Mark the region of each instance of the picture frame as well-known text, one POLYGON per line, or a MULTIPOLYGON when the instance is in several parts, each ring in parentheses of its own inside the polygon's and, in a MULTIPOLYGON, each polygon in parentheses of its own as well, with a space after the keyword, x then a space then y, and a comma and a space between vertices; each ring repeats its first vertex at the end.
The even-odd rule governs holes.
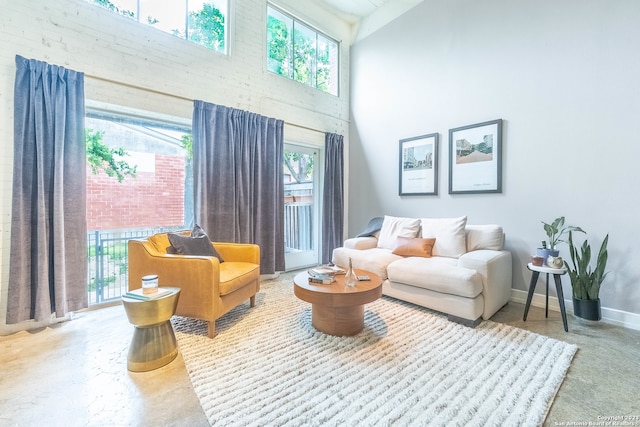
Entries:
POLYGON ((399 140, 399 195, 438 195, 438 173, 439 133, 432 133, 399 140))
POLYGON ((492 193, 502 193, 502 119, 489 121, 460 127, 449 130, 449 194, 492 193))

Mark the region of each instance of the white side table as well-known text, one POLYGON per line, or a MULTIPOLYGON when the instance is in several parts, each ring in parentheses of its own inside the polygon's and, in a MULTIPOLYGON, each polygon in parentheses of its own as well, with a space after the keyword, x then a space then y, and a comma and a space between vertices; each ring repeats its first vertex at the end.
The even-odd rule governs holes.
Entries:
POLYGON ((561 314, 565 331, 568 332, 568 326, 561 280, 561 276, 567 273, 566 268, 554 268, 543 266, 535 266, 531 263, 528 263, 527 267, 532 273, 527 300, 524 313, 523 320, 526 321, 527 316, 531 303, 536 284, 540 273, 546 273, 546 296, 545 317, 548 317, 549 295, 549 274, 553 275, 560 307, 561 314))

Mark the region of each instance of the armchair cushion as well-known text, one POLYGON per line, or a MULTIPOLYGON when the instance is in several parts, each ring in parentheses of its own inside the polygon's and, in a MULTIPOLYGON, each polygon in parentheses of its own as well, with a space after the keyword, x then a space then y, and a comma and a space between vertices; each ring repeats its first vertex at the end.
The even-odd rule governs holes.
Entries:
POLYGON ((231 293, 245 286, 247 282, 251 280, 252 276, 259 275, 259 265, 245 262, 227 262, 220 265, 220 278, 219 289, 220 297, 231 293))

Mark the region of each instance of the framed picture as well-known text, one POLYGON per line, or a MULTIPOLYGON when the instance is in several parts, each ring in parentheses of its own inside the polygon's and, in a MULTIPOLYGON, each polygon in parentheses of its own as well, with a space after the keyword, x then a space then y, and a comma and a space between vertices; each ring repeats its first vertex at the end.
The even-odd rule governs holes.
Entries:
POLYGON ((438 183, 438 151, 439 133, 425 135, 399 140, 399 195, 437 195, 438 183))
POLYGON ((502 193, 502 119, 470 125, 449 130, 449 194, 482 193, 502 193))

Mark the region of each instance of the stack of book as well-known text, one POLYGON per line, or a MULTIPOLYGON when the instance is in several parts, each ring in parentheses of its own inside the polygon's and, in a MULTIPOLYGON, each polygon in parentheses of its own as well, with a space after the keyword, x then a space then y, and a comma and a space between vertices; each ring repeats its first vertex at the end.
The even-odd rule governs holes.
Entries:
POLYGON ((124 293, 123 297, 141 300, 151 300, 156 299, 171 293, 170 289, 157 288, 157 291, 150 293, 144 293, 142 289, 137 289, 124 293))
POLYGON ((318 284, 332 284, 335 280, 335 276, 339 274, 345 274, 344 270, 334 265, 322 265, 308 270, 309 279, 309 283, 318 284))

